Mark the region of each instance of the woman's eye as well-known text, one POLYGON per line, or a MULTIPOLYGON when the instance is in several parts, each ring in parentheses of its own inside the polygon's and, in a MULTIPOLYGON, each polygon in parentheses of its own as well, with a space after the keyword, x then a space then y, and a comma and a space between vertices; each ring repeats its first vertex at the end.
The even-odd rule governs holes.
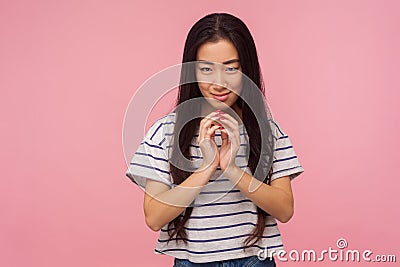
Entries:
POLYGON ((227 72, 231 72, 229 73, 235 72, 239 69, 237 68, 231 67, 227 67, 229 68, 226 68, 227 72))
POLYGON ((211 70, 211 68, 207 67, 202 67, 199 69, 203 72, 210 72, 211 70))

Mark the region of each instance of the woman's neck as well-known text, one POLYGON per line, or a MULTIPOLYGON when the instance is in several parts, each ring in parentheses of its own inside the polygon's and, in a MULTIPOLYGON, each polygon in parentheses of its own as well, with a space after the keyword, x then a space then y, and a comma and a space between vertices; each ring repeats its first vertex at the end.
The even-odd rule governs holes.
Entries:
POLYGON ((232 108, 240 118, 241 120, 243 119, 242 114, 242 110, 238 107, 236 103, 232 106, 232 108))

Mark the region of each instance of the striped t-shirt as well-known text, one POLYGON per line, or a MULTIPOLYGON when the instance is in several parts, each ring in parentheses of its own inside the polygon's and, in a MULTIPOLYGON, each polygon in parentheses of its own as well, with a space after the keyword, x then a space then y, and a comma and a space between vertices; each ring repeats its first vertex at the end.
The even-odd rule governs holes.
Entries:
MULTIPOLYGON (((161 229, 155 250, 156 254, 166 254, 177 258, 186 259, 196 263, 209 262, 246 257, 258 254, 260 250, 267 251, 268 256, 284 248, 276 219, 267 215, 265 228, 263 236, 258 243, 243 250, 243 241, 249 236, 257 222, 257 210, 256 205, 234 186, 230 180, 222 175, 222 171, 219 167, 214 175, 193 202, 193 210, 189 219, 185 225, 187 236, 187 243, 173 239, 167 244, 168 237, 167 224, 161 229)), ((131 160, 126 175, 134 182, 145 189, 146 179, 152 179, 168 185, 172 188, 175 186, 169 172, 169 158, 175 123, 175 113, 172 112, 156 121, 149 129, 131 160)), ((295 153, 294 149, 288 136, 275 121, 271 120, 271 127, 275 140, 274 156, 272 165, 273 169, 271 180, 288 175, 292 180, 304 171, 295 153)), ((247 166, 246 147, 249 143, 247 133, 244 125, 240 123, 240 136, 241 144, 235 160, 236 164, 246 172, 252 173, 247 166)), ((193 142, 190 148, 192 159, 202 159, 201 152, 195 137, 193 142)), ((215 141, 219 147, 222 142, 219 130, 215 134, 215 141)))

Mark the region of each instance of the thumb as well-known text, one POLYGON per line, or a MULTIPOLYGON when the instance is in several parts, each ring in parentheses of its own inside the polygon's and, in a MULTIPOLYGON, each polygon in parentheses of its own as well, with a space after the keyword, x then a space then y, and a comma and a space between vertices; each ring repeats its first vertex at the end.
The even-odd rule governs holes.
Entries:
POLYGON ((229 136, 226 130, 227 129, 221 129, 221 136, 222 142, 221 147, 224 147, 228 145, 228 142, 229 136))

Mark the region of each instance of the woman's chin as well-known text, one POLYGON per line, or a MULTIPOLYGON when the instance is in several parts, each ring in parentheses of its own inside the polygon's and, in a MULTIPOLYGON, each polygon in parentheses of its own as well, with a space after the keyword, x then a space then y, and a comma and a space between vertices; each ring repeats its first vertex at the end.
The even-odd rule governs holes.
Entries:
POLYGON ((207 101, 213 109, 220 110, 225 110, 230 108, 230 107, 227 102, 224 102, 213 99, 208 100, 207 98, 207 101))

